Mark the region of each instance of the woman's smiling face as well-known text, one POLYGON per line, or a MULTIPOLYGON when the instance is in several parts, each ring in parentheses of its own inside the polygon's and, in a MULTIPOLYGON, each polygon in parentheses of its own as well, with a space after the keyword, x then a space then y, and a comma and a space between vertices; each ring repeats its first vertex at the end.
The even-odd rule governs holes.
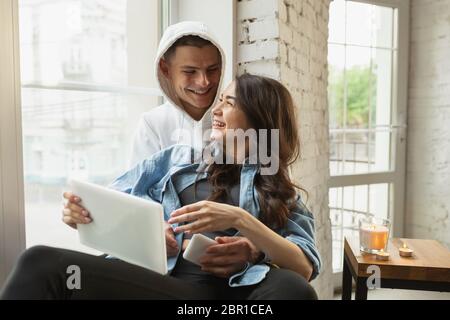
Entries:
POLYGON ((221 94, 217 103, 212 110, 212 127, 211 140, 221 141, 225 142, 225 138, 227 130, 240 129, 246 130, 250 128, 250 125, 246 115, 239 107, 236 103, 235 92, 235 82, 233 81, 221 94))

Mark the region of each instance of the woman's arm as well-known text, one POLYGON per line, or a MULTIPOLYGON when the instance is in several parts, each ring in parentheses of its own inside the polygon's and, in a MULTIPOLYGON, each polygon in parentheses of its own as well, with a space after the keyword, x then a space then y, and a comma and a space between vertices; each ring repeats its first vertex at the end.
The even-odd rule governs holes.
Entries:
POLYGON ((201 201, 199 202, 185 206, 173 212, 171 218, 168 222, 172 224, 176 223, 187 222, 188 224, 176 227, 174 231, 179 232, 197 233, 218 231, 233 228, 239 230, 241 234, 250 240, 257 248, 268 256, 271 262, 283 268, 289 269, 300 274, 309 280, 313 272, 312 264, 309 259, 297 245, 279 235, 266 226, 256 218, 242 208, 226 204, 209 201, 201 201))
POLYGON ((253 216, 242 209, 242 218, 237 221, 235 228, 239 230, 243 236, 247 238, 261 251, 265 253, 272 263, 284 268, 289 269, 300 274, 309 280, 312 274, 313 268, 311 261, 297 245, 284 238, 269 228, 253 216))

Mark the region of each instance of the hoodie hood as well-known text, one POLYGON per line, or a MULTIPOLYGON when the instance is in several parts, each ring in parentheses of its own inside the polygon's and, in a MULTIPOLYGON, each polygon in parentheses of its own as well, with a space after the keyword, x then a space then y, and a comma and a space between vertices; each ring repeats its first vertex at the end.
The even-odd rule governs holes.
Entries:
MULTIPOLYGON (((189 115, 185 112, 180 100, 177 96, 171 84, 162 73, 159 67, 160 60, 169 48, 179 39, 185 36, 190 35, 198 36, 211 42, 218 50, 221 56, 221 74, 216 95, 211 105, 215 104, 219 96, 222 85, 223 78, 225 67, 225 56, 222 48, 211 32, 206 24, 202 22, 192 21, 184 21, 179 23, 169 26, 165 31, 160 41, 155 61, 155 71, 158 84, 163 95, 171 104, 179 109, 189 117, 189 115)), ((206 117, 210 117, 210 112, 206 112, 201 121, 206 117)))

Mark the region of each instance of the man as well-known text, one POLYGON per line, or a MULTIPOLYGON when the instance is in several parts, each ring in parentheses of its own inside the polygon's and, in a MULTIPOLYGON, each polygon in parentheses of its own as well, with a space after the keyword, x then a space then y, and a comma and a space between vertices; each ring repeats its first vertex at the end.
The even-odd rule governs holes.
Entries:
POLYGON ((139 122, 134 141, 131 159, 132 167, 156 152, 172 145, 181 143, 199 147, 203 146, 203 135, 205 131, 211 128, 211 120, 210 107, 216 101, 221 84, 225 67, 225 59, 223 50, 211 34, 206 25, 200 22, 181 22, 167 28, 160 42, 155 61, 156 76, 162 93, 166 99, 165 103, 143 114, 139 122))

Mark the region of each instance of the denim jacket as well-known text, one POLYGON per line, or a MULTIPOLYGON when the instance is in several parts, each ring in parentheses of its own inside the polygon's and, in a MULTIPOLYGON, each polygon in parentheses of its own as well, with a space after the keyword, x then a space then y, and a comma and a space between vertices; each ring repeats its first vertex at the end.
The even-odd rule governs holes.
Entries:
MULTIPOLYGON (((206 177, 206 173, 198 173, 199 164, 194 164, 192 155, 194 151, 190 145, 174 145, 156 153, 116 179, 110 186, 114 189, 143 198, 150 199, 162 204, 166 222, 173 211, 181 207, 178 193, 194 183, 196 179, 206 177), (172 179, 173 175, 177 175, 177 179, 172 179)), ((311 261, 313 268, 312 279, 318 275, 321 265, 320 255, 315 245, 314 234, 314 221, 313 216, 298 196, 296 208, 292 212, 285 227, 274 231, 283 237, 297 245, 311 261)), ((259 170, 259 165, 244 163, 241 169, 239 206, 258 219, 260 214, 258 195, 254 186, 254 179, 259 170)), ((257 264, 247 263, 244 269, 231 276, 228 284, 233 287, 251 285, 256 284, 263 280, 270 269, 270 260, 265 258, 257 264)), ((173 270, 180 255, 180 251, 176 256, 167 259, 169 273, 173 270)), ((180 233, 175 236, 180 249, 184 233, 180 233)), ((238 230, 236 236, 240 235, 238 230)), ((176 227, 177 223, 172 225, 176 227)))

